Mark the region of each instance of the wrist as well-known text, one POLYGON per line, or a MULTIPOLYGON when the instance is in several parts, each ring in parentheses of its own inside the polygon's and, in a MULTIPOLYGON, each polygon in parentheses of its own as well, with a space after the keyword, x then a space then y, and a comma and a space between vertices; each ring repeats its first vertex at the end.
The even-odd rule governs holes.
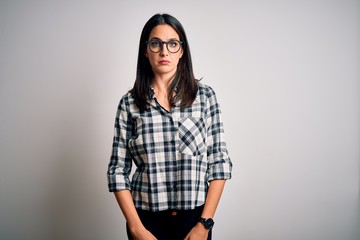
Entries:
POLYGON ((142 239, 141 237, 146 235, 147 234, 147 230, 144 226, 140 226, 140 227, 132 229, 133 230, 130 230, 131 235, 135 238, 133 239, 142 239))
POLYGON ((204 218, 200 217, 198 220, 198 223, 202 225, 205 229, 210 230, 212 227, 213 229, 214 223, 214 222, 212 218, 204 218))
POLYGON ((143 224, 141 222, 137 223, 139 222, 135 223, 134 223, 130 225, 129 223, 128 226, 128 227, 130 231, 132 234, 133 235, 135 236, 140 233, 144 231, 145 230, 146 230, 143 224))
POLYGON ((199 229, 201 232, 209 232, 210 230, 205 228, 205 227, 202 223, 198 222, 195 226, 195 228, 199 229))

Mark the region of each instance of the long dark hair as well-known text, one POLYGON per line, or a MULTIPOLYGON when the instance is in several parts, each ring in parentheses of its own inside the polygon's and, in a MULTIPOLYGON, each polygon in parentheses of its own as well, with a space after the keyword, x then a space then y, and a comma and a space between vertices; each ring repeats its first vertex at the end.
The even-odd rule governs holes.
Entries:
POLYGON ((168 14, 156 14, 150 18, 145 25, 142 31, 140 39, 138 57, 136 79, 133 87, 130 91, 134 98, 137 106, 141 112, 145 111, 147 107, 147 102, 149 94, 150 85, 154 76, 149 60, 145 55, 146 47, 147 47, 146 42, 153 28, 158 25, 163 24, 168 24, 176 31, 179 36, 179 40, 183 42, 182 49, 183 47, 183 54, 178 64, 175 77, 169 86, 168 91, 169 101, 172 107, 178 101, 180 101, 180 107, 183 108, 191 106, 196 96, 198 88, 198 81, 195 79, 193 71, 190 50, 185 31, 181 23, 174 17, 168 14), (177 94, 174 96, 173 92, 177 87, 177 94))

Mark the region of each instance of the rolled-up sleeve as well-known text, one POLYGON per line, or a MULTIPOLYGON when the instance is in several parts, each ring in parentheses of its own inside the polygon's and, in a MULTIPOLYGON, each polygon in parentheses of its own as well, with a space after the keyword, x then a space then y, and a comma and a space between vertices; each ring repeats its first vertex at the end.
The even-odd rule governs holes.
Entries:
POLYGON ((209 87, 208 100, 208 119, 207 146, 208 164, 207 177, 207 181, 216 180, 226 180, 231 178, 232 166, 232 162, 228 154, 225 138, 224 129, 223 123, 221 117, 221 111, 214 91, 209 87))
POLYGON ((128 98, 123 97, 120 102, 117 111, 115 121, 113 143, 112 148, 112 152, 107 172, 108 186, 110 192, 128 189, 129 191, 131 188, 129 176, 131 172, 132 163, 132 159, 127 147, 127 143, 131 137, 133 130, 132 131, 133 126, 130 115, 128 109, 129 109, 128 98))

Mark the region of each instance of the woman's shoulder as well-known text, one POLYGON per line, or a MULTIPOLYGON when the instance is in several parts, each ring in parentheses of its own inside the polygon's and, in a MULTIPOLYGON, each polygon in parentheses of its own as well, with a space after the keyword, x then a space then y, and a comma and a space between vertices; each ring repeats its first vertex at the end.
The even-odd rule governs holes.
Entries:
POLYGON ((129 106, 135 103, 133 102, 135 101, 133 96, 131 92, 132 91, 127 91, 127 92, 123 94, 120 98, 119 106, 120 105, 129 106))
POLYGON ((201 95, 205 95, 209 97, 216 95, 215 94, 215 92, 213 88, 209 85, 199 82, 198 83, 199 94, 201 95))

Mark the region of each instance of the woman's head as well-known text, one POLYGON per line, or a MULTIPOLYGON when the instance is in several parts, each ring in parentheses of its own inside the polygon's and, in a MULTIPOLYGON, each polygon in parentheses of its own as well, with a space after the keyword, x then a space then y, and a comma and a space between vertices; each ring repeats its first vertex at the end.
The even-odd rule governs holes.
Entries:
MULTIPOLYGON (((148 57, 149 48, 148 47, 149 42, 153 30, 160 25, 166 25, 171 27, 175 31, 179 41, 181 42, 181 50, 175 54, 180 54, 177 65, 174 78, 169 87, 169 92, 172 92, 176 86, 179 90, 178 96, 175 98, 181 100, 181 106, 189 106, 194 100, 197 89, 197 82, 194 77, 191 57, 189 45, 184 28, 180 22, 174 17, 168 14, 156 14, 148 20, 143 28, 140 39, 137 66, 137 77, 132 92, 140 109, 144 109, 145 102, 149 88, 154 76, 154 72, 148 57)), ((169 94, 171 105, 175 104, 175 99, 172 94, 169 94)), ((163 41, 169 41, 166 39, 159 39, 163 41)), ((164 43, 163 48, 168 47, 164 43)))
POLYGON ((154 27, 151 32, 148 39, 147 43, 147 47, 145 51, 145 55, 148 59, 152 68, 153 74, 154 72, 155 79, 158 77, 164 80, 171 80, 176 74, 178 64, 183 54, 183 50, 182 46, 183 42, 179 40, 179 36, 175 30, 171 26, 167 24, 161 24, 154 27))
POLYGON ((185 31, 181 23, 174 17, 168 14, 156 14, 149 19, 146 23, 143 29, 141 34, 139 46, 138 61, 138 71, 140 71, 147 75, 147 76, 152 78, 153 74, 150 63, 146 55, 147 46, 147 42, 153 29, 159 25, 169 25, 177 33, 182 44, 181 48, 183 53, 181 58, 179 61, 179 68, 186 67, 186 65, 191 64, 191 57, 189 47, 186 36, 185 31))

